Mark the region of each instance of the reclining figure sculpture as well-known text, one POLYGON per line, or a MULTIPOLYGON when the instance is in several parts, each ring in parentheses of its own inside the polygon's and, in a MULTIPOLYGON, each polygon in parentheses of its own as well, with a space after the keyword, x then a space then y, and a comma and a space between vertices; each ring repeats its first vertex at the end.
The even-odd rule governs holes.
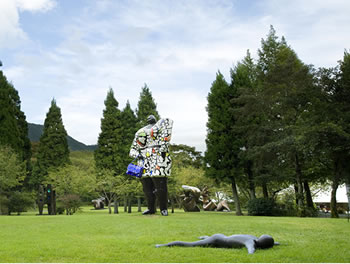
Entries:
POLYGON ((176 241, 165 244, 157 244, 156 246, 157 248, 162 247, 180 246, 185 247, 194 247, 198 246, 203 247, 228 248, 239 248, 246 247, 248 251, 248 254, 252 254, 258 249, 262 249, 271 248, 275 245, 279 245, 279 243, 274 241, 274 239, 269 235, 263 235, 258 238, 252 235, 241 234, 237 235, 226 236, 222 234, 215 234, 211 236, 203 236, 199 237, 200 241, 190 242, 176 241))

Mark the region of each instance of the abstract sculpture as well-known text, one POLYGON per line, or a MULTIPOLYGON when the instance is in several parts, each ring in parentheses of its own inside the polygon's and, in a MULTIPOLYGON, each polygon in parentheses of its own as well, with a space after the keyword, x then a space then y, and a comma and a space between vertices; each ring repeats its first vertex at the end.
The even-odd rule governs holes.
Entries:
POLYGON ((161 119, 157 122, 154 116, 150 115, 147 119, 147 125, 136 132, 130 151, 130 156, 137 159, 137 165, 143 167, 143 171, 141 179, 143 190, 147 201, 148 209, 142 213, 145 214, 154 214, 156 209, 155 204, 157 195, 158 198, 161 215, 168 216, 167 205, 167 178, 171 173, 172 162, 169 153, 169 146, 171 138, 173 123, 172 119, 166 118, 161 119))

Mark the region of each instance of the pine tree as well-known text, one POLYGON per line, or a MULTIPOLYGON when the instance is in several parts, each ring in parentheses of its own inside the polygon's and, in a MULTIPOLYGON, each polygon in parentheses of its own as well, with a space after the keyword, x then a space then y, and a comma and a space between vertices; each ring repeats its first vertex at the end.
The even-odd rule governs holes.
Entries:
POLYGON ((134 138, 135 134, 137 130, 137 119, 135 115, 133 110, 131 108, 129 101, 127 101, 127 103, 125 107, 121 113, 121 120, 123 133, 122 142, 122 157, 124 157, 123 166, 126 170, 128 164, 130 163, 129 151, 134 138))
POLYGON ((21 110, 21 103, 19 95, 17 91, 12 84, 8 82, 2 71, 0 71, 0 145, 6 145, 12 148, 18 155, 21 160, 26 161, 28 175, 30 174, 31 166, 31 146, 30 141, 28 137, 28 125, 26 121, 26 116, 21 110))
POLYGON ((34 167, 33 176, 31 183, 37 186, 41 184, 46 180, 49 170, 63 166, 70 163, 68 146, 67 139, 67 133, 64 127, 61 114, 61 110, 57 105, 55 100, 53 99, 45 120, 44 123, 43 133, 40 139, 39 147, 37 157, 37 161, 34 167))
POLYGON ((146 125, 147 123, 147 117, 150 115, 154 115, 157 120, 161 117, 160 116, 157 111, 157 107, 155 102, 152 96, 152 94, 147 84, 145 84, 141 91, 137 109, 136 111, 138 122, 138 128, 140 128, 146 125))
POLYGON ((296 54, 287 44, 285 39, 278 40, 272 25, 266 40, 262 40, 262 47, 259 51, 258 70, 258 100, 254 105, 256 110, 252 113, 259 113, 262 121, 257 130, 255 130, 256 137, 261 139, 256 145, 256 154, 263 158, 261 164, 261 168, 266 171, 265 175, 271 175, 266 178, 271 180, 271 176, 278 182, 285 182, 289 180, 289 184, 293 184, 293 177, 296 188, 296 199, 302 214, 304 213, 305 195, 306 194, 309 207, 313 207, 311 196, 308 186, 308 178, 305 173, 306 167, 305 165, 307 156, 303 155, 308 151, 304 148, 304 132, 308 125, 307 118, 310 106, 312 103, 315 88, 313 79, 312 70, 309 66, 303 64, 296 54))
POLYGON ((121 112, 118 108, 119 102, 114 98, 114 93, 112 89, 110 89, 107 94, 105 101, 105 108, 103 112, 103 117, 101 120, 101 131, 98 138, 98 147, 95 151, 94 156, 97 169, 108 169, 113 171, 115 175, 119 175, 124 173, 126 168, 124 166, 123 140, 124 134, 121 117, 121 112))
POLYGON ((218 72, 216 78, 211 87, 210 93, 208 95, 208 101, 207 110, 208 114, 207 131, 207 136, 206 140, 207 150, 205 153, 205 161, 208 165, 206 168, 206 175, 219 181, 228 181, 231 183, 236 209, 236 214, 242 216, 236 182, 240 174, 239 165, 238 154, 241 143, 235 140, 234 134, 232 132, 232 127, 235 122, 229 110, 231 106, 231 100, 236 97, 236 91, 229 86, 220 72, 218 72))

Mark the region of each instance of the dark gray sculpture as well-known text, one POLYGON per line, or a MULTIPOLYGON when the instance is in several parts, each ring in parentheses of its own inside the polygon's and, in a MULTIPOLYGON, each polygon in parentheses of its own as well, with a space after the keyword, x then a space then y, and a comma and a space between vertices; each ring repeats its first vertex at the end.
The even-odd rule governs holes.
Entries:
POLYGON ((246 247, 248 251, 248 254, 253 254, 257 248, 263 249, 271 248, 275 245, 279 245, 279 243, 274 241, 272 237, 268 235, 263 235, 258 238, 254 236, 250 235, 245 235, 245 234, 226 236, 222 234, 215 234, 211 236, 203 236, 199 237, 199 241, 192 242, 188 242, 176 241, 165 244, 157 244, 156 246, 157 248, 165 246, 169 247, 173 246, 192 247, 200 246, 203 247, 229 248, 239 248, 246 247))

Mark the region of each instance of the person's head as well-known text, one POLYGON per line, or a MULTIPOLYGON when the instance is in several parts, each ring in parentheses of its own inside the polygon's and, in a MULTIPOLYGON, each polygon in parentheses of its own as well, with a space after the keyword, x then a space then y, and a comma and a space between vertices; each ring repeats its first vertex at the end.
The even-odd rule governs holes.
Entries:
POLYGON ((155 124, 157 121, 155 117, 153 116, 155 115, 149 115, 147 118, 147 124, 155 124))
POLYGON ((274 244, 274 239, 269 235, 263 235, 259 237, 258 240, 254 241, 256 242, 256 246, 263 249, 268 248, 269 248, 273 247, 275 243, 274 244))

